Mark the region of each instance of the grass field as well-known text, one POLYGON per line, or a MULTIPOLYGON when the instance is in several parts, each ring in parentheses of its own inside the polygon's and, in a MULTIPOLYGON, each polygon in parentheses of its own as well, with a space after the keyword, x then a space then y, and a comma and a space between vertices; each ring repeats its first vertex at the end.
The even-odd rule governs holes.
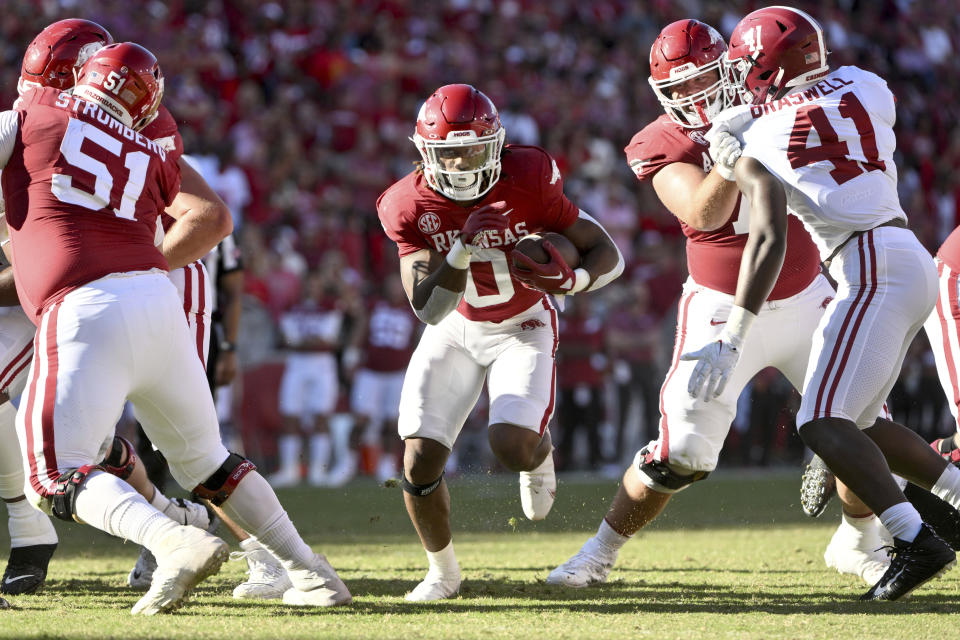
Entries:
POLYGON ((451 481, 457 553, 465 576, 460 597, 440 603, 413 606, 402 599, 425 573, 425 557, 402 508, 400 492, 360 481, 340 490, 290 490, 280 496, 308 541, 328 556, 354 594, 354 605, 336 610, 310 610, 269 603, 233 600, 229 592, 244 576, 245 562, 228 562, 221 573, 202 584, 178 614, 151 618, 132 617, 128 611, 139 596, 123 584, 139 549, 88 528, 57 522, 62 541, 42 595, 12 598, 14 609, 0 612, 0 638, 180 638, 194 640, 218 638, 399 638, 410 640, 429 638, 825 638, 956 638, 956 613, 960 607, 960 573, 951 573, 900 603, 859 603, 856 598, 867 588, 859 580, 825 569, 821 555, 839 516, 836 504, 818 521, 805 518, 797 505, 798 473, 778 474, 719 474, 677 497, 662 517, 625 547, 608 584, 579 591, 546 586, 546 573, 573 553, 595 529, 614 490, 615 482, 563 476, 555 508, 547 520, 536 524, 523 520, 513 475, 462 478, 451 481))

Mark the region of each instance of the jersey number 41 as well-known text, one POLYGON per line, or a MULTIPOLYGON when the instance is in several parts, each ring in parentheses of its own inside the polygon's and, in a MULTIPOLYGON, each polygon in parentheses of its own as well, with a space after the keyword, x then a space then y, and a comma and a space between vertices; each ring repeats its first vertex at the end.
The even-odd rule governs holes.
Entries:
POLYGON ((860 162, 848 157, 849 151, 847 142, 840 140, 827 115, 822 107, 815 105, 798 108, 787 154, 793 169, 828 160, 835 168, 829 173, 839 186, 865 172, 877 170, 884 171, 886 167, 884 161, 879 158, 874 128, 866 110, 853 92, 842 94, 839 106, 839 116, 852 120, 860 137, 860 144, 866 161, 860 162), (807 140, 811 128, 815 129, 820 139, 820 146, 807 147, 807 140))

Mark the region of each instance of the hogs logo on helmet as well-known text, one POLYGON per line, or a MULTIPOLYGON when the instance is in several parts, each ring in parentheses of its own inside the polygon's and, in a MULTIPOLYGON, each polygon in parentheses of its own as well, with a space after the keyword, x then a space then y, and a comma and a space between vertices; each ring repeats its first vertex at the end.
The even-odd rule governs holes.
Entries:
POLYGON ((18 83, 18 92, 21 96, 28 89, 38 86, 45 86, 67 91, 74 86, 76 79, 76 71, 98 50, 113 43, 113 39, 109 32, 97 23, 81 19, 66 19, 51 24, 41 31, 33 40, 25 51, 18 83))
POLYGON ((423 174, 429 186, 446 197, 458 201, 468 201, 480 198, 492 188, 500 177, 501 154, 505 136, 496 107, 488 97, 470 85, 454 84, 440 87, 422 105, 417 119, 416 130, 412 138, 423 159, 423 174))
POLYGON ((107 46, 95 53, 81 68, 74 93, 79 97, 99 105, 119 121, 137 131, 141 130, 155 118, 163 94, 164 84, 158 61, 150 51, 134 43, 121 43, 107 46))
POLYGON ((697 128, 706 126, 730 102, 721 77, 722 58, 728 47, 720 35, 712 26, 690 19, 672 23, 663 29, 651 47, 649 83, 664 109, 674 122, 684 127, 697 128), (694 79, 709 75, 712 81, 705 85, 699 85, 685 95, 674 96, 675 90, 683 90, 683 86, 694 79))

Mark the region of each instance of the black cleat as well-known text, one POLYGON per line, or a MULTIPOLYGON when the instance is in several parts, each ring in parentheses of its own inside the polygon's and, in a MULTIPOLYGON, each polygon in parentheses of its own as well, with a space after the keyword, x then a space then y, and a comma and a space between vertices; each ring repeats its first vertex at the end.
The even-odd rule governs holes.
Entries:
POLYGON ((0 584, 0 593, 11 595, 19 595, 35 593, 44 583, 49 562, 57 547, 57 543, 53 544, 44 544, 13 548, 11 549, 7 566, 0 584))
POLYGON ((960 550, 960 513, 949 504, 932 493, 909 482, 903 490, 904 495, 919 513, 923 521, 954 550, 960 550))
POLYGON ((821 515, 836 492, 836 481, 834 475, 819 456, 814 455, 807 466, 803 473, 801 483, 800 499, 803 512, 810 517, 817 517, 821 515))
POLYGON ((884 547, 892 558, 890 566, 878 582, 860 598, 861 601, 882 600, 893 601, 909 595, 913 590, 932 579, 940 576, 956 564, 956 553, 924 523, 914 541, 908 542, 895 538, 893 547, 884 547))

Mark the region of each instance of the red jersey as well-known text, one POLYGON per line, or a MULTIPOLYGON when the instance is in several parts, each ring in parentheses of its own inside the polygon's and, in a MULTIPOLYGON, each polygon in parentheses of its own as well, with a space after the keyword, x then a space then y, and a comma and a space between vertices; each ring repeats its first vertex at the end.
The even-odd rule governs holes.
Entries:
POLYGON ((96 105, 53 88, 38 88, 26 93, 16 111, 17 123, 11 154, 2 173, 2 186, 14 254, 14 273, 20 301, 28 315, 36 321, 45 308, 74 289, 112 273, 168 268, 165 259, 153 243, 157 217, 179 192, 180 176, 178 165, 161 146, 109 116, 96 105))
POLYGON ((280 315, 279 330, 284 345, 291 350, 305 352, 329 352, 339 343, 344 317, 343 312, 332 298, 325 298, 319 301, 305 300, 280 315))
MULTIPOLYGON (((158 109, 158 116, 141 131, 143 135, 161 146, 176 163, 183 154, 183 143, 176 122, 168 109, 161 104, 158 109)), ((175 222, 174 218, 165 213, 161 213, 161 224, 165 232, 175 222)))
POLYGON ((158 108, 157 117, 149 124, 140 131, 142 135, 160 145, 175 162, 183 153, 183 143, 176 123, 172 115, 166 107, 161 104, 158 108))
POLYGON ((605 326, 602 320, 593 316, 574 315, 573 317, 560 317, 560 331, 564 338, 558 349, 557 383, 560 389, 572 389, 578 386, 602 387, 605 379, 603 369, 605 365, 604 354, 604 338, 605 326))
POLYGON ((395 372, 404 370, 413 352, 417 321, 407 303, 395 307, 383 299, 374 303, 369 311, 369 319, 365 344, 365 369, 378 372, 395 372))
POLYGON ((960 271, 960 226, 953 230, 937 252, 937 256, 951 269, 955 271, 960 271))
MULTIPOLYGON (((749 204, 740 196, 733 214, 725 225, 715 231, 699 231, 681 222, 682 231, 687 238, 687 258, 689 272, 694 281, 703 286, 731 295, 735 294, 742 254, 749 231, 749 204)), ((714 164, 708 153, 709 144, 703 134, 710 128, 689 129, 681 127, 664 114, 635 135, 625 149, 627 160, 640 182, 651 180, 662 167, 677 162, 683 162, 702 167, 706 174, 714 164)), ((819 252, 797 216, 789 215, 788 220, 788 242, 783 267, 769 298, 775 300, 790 297, 805 289, 820 272, 819 252)))
POLYGON ((555 162, 546 152, 537 147, 508 145, 503 151, 501 176, 495 186, 478 202, 466 208, 430 189, 421 174, 414 172, 397 182, 381 195, 377 204, 379 218, 387 234, 397 245, 401 257, 426 248, 445 255, 458 236, 469 214, 486 204, 505 200, 509 224, 507 230, 488 236, 489 247, 475 251, 471 258, 465 293, 457 310, 469 320, 500 322, 527 310, 545 298, 544 293, 526 287, 512 277, 508 263, 509 255, 519 238, 529 234, 545 231, 561 232, 577 220, 579 209, 563 195, 563 183, 555 162))

